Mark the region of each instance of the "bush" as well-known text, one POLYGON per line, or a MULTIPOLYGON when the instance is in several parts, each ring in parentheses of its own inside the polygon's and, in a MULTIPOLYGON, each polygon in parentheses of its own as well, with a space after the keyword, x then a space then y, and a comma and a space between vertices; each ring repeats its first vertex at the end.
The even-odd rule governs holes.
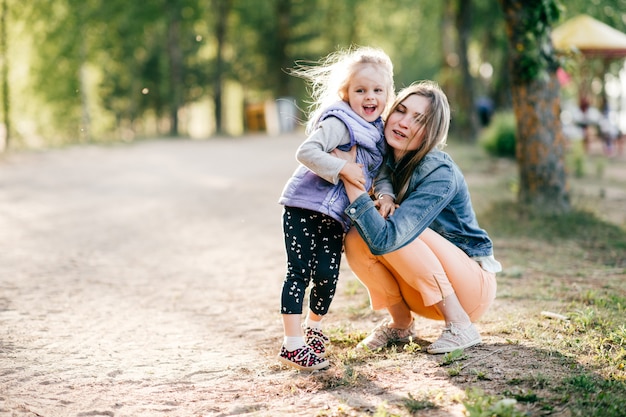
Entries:
POLYGON ((499 157, 515 158, 516 154, 516 123, 514 114, 511 112, 500 112, 495 114, 489 126, 483 132, 479 140, 481 144, 489 154, 499 157))

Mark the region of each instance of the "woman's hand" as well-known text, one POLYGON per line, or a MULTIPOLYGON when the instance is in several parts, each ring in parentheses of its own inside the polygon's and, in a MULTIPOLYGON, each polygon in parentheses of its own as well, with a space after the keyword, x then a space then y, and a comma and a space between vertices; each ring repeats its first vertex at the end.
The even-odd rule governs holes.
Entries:
POLYGON ((350 202, 352 202, 362 194, 366 192, 365 187, 365 177, 362 164, 356 163, 356 144, 347 153, 338 149, 334 149, 331 153, 335 157, 348 161, 344 167, 340 172, 339 175, 344 184, 350 202))
POLYGON ((352 162, 347 162, 339 173, 339 177, 343 180, 345 186, 347 182, 365 191, 365 185, 366 179, 363 170, 363 165, 358 163, 352 162))
POLYGON ((336 148, 332 151, 331 150, 330 154, 340 159, 347 160, 345 161, 352 162, 356 162, 356 155, 357 151, 356 146, 355 144, 348 152, 342 151, 340 149, 336 148))
POLYGON ((380 198, 375 201, 375 205, 383 218, 387 218, 387 217, 392 215, 398 206, 390 195, 384 194, 380 198))
POLYGON ((330 154, 340 159, 347 161, 343 168, 339 173, 340 178, 341 178, 346 186, 348 183, 364 191, 365 191, 364 184, 365 186, 366 180, 363 168, 363 164, 356 163, 356 154, 357 150, 355 145, 347 152, 335 148, 330 154))

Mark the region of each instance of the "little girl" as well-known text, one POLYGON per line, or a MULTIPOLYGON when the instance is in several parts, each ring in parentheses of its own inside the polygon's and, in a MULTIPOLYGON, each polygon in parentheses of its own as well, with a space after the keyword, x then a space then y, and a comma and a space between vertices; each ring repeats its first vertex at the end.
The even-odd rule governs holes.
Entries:
MULTIPOLYGON (((343 211, 349 203, 341 178, 369 190, 382 164, 385 145, 381 115, 394 98, 393 63, 383 51, 367 47, 331 53, 316 66, 298 67, 291 73, 308 81, 312 90, 311 112, 306 127, 307 138, 297 150, 296 157, 300 164, 285 186, 279 201, 284 207, 283 224, 287 261, 287 271, 282 290, 281 308, 284 330, 284 339, 278 356, 280 361, 302 370, 315 370, 327 367, 330 363, 325 358, 325 345, 329 340, 321 330, 321 320, 328 311, 336 289, 342 253, 344 233, 350 228, 350 221, 343 211), (335 148, 346 151, 356 146, 356 162, 348 162, 330 155, 335 148), (301 324, 305 292, 311 281, 313 282, 309 297, 309 310, 305 322, 301 324)), ((378 206, 394 207, 392 184, 382 179, 376 185, 378 206)))

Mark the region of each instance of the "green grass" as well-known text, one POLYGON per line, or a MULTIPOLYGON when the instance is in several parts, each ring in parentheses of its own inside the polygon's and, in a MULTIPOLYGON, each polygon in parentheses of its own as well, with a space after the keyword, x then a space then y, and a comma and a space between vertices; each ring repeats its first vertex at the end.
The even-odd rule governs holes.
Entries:
POLYGON ((548 243, 554 245, 560 245, 572 242, 580 247, 597 261, 605 266, 622 267, 626 273, 626 230, 608 222, 598 218, 594 213, 576 209, 569 213, 561 216, 531 216, 519 213, 515 203, 511 202, 494 203, 491 208, 481 214, 482 221, 480 225, 491 231, 491 236, 506 239, 512 239, 525 238, 548 243))

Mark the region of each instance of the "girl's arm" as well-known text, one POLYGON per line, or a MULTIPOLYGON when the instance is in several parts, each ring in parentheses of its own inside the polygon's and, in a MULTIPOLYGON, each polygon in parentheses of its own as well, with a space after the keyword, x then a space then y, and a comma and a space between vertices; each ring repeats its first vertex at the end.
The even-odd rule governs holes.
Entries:
POLYGON ((339 181, 339 175, 346 165, 346 161, 338 159, 328 154, 338 146, 345 144, 350 143, 350 137, 348 129, 343 122, 333 116, 320 123, 320 127, 305 140, 296 151, 296 158, 300 163, 308 168, 317 175, 330 183, 337 184, 339 181))

